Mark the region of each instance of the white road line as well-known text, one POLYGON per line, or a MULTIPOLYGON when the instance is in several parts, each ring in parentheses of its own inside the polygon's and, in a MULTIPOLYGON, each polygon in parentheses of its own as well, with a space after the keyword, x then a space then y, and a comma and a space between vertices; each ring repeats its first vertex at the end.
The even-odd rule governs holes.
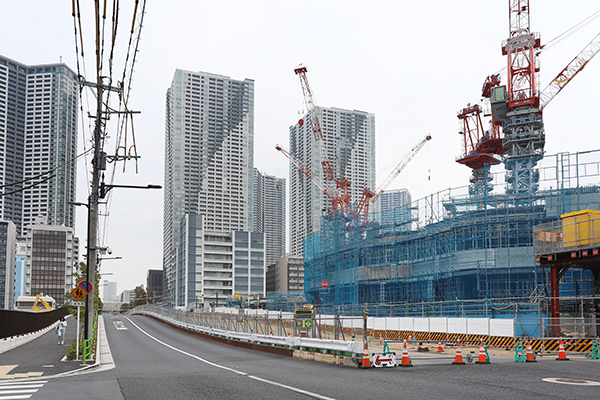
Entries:
POLYGON ((40 388, 44 385, 43 384, 27 385, 16 385, 13 383, 14 384, 4 386, 0 385, 0 392, 6 389, 13 389, 32 388, 40 388))
POLYGON ((3 383, 5 382, 0 383, 0 400, 15 400, 28 399, 41 388, 44 384, 48 382, 47 380, 43 381, 35 381, 19 383, 9 382, 3 383))
POLYGON ((0 395, 15 394, 19 394, 34 393, 38 391, 40 389, 20 389, 16 390, 0 390, 0 395))
POLYGON ((139 330, 146 335, 157 342, 173 350, 212 366, 222 369, 266 383, 283 388, 299 393, 315 398, 325 400, 335 400, 332 398, 328 397, 283 384, 247 374, 247 373, 217 364, 192 354, 176 348, 152 336, 139 327, 129 318, 125 317, 130 322, 139 330))

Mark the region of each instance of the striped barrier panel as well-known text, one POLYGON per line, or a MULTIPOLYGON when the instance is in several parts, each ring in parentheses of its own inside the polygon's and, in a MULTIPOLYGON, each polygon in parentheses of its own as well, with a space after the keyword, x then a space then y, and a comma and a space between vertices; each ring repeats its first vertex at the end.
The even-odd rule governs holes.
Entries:
MULTIPOLYGON (((487 347, 497 348, 514 349, 518 341, 525 343, 531 341, 532 350, 537 351, 549 351, 553 352, 559 350, 560 339, 545 339, 522 337, 508 337, 470 334, 455 334, 439 332, 424 332, 381 330, 370 330, 369 335, 374 338, 392 340, 415 340, 419 342, 456 342, 460 339, 461 345, 479 346, 483 339, 487 347)), ((587 352, 591 351, 594 338, 585 338, 583 339, 562 339, 566 352, 587 352)))

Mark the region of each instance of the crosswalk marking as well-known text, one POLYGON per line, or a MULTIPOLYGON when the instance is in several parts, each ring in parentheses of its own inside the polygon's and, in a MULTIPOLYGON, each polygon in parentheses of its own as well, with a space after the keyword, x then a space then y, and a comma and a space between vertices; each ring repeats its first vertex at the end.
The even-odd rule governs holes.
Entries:
POLYGON ((16 383, 15 382, 5 383, 0 383, 0 400, 13 400, 28 399, 41 388, 44 384, 48 382, 47 380, 43 381, 36 381, 16 383))

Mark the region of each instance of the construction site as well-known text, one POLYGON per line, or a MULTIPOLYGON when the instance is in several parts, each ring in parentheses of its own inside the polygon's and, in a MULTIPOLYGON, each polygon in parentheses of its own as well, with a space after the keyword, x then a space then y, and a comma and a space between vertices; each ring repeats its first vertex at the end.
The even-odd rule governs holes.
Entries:
MULTIPOLYGON (((513 0, 509 2, 509 36, 502 43, 502 54, 507 60, 505 77, 498 73, 486 76, 480 95, 482 104, 469 104, 457 112, 463 149, 455 160, 473 171, 468 185, 437 192, 392 210, 380 211, 376 201, 431 136, 419 141, 377 190, 366 188, 360 201, 351 205, 346 191, 352 183, 334 175, 320 132, 318 108, 314 104, 304 68, 295 70, 301 79, 321 160, 322 174, 316 173, 292 154, 278 147, 304 175, 320 188, 331 206, 331 212, 321 218, 320 230, 304 237, 305 294, 307 301, 328 313, 362 313, 367 309, 372 316, 522 318, 531 320, 536 329, 522 329, 521 334, 554 337, 564 335, 583 337, 597 336, 600 319, 600 224, 576 225, 576 254, 558 264, 552 252, 545 252, 543 244, 549 241, 563 245, 563 224, 571 224, 575 215, 600 216, 595 210, 600 210, 600 150, 586 149, 576 153, 545 154, 544 112, 546 107, 600 50, 599 34, 541 91, 538 56, 542 49, 539 34, 530 30, 529 0, 513 0), (549 236, 538 227, 554 223, 554 236, 549 236), (583 250, 590 256, 582 260, 583 250)), ((282 301, 271 296, 271 304, 282 301)))

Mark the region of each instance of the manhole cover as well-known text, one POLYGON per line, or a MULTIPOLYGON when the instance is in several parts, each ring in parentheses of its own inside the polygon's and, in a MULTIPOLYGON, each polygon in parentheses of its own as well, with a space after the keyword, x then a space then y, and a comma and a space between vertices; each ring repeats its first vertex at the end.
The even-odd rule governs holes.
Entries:
POLYGON ((544 378, 543 381, 555 383, 565 384, 572 385, 577 385, 596 386, 600 386, 600 382, 596 381, 578 379, 566 378, 544 378))

